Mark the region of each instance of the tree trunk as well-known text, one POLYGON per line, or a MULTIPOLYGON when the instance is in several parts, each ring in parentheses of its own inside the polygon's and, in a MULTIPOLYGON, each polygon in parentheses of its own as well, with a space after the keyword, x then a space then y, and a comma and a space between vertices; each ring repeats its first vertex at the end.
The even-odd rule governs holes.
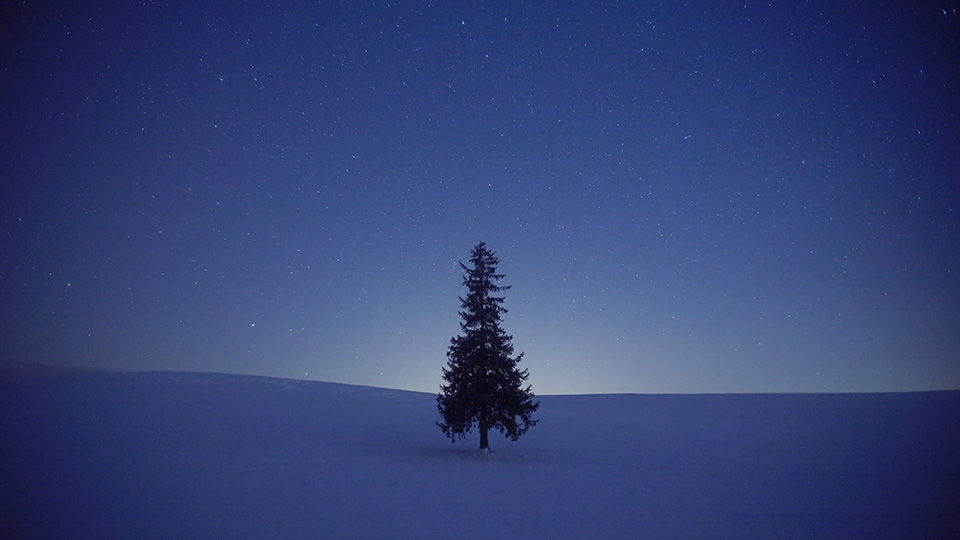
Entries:
POLYGON ((489 425, 487 421, 487 415, 485 411, 481 411, 479 415, 478 422, 478 426, 480 434, 480 450, 489 450, 488 433, 489 425))
POLYGON ((488 436, 488 428, 485 426, 479 426, 480 436, 480 449, 489 451, 488 436))

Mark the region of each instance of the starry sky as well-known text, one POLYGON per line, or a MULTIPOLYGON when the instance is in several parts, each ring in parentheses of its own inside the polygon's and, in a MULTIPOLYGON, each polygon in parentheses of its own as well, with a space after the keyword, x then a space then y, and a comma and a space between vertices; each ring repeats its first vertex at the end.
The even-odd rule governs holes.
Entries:
POLYGON ((507 285, 504 321, 536 393, 897 391, 960 388, 960 5, 957 1, 657 2, 34 2, 3 7, 0 70, 0 360, 18 362, 135 370, 198 370, 322 380, 436 392, 450 338, 459 332, 460 261, 482 240, 498 254, 507 285))

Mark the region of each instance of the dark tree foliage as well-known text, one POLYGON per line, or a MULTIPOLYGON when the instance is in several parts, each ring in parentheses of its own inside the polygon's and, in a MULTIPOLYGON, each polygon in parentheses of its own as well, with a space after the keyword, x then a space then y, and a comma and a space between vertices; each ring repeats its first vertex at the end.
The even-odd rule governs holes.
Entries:
POLYGON ((437 423, 441 430, 454 442, 458 437, 462 439, 476 426, 480 434, 480 448, 489 450, 488 429, 496 429, 514 442, 538 421, 530 418, 537 409, 540 402, 532 402, 533 394, 530 386, 523 387, 529 372, 518 368, 523 352, 513 358, 512 337, 501 328, 501 314, 508 311, 501 306, 504 298, 496 294, 511 288, 496 285, 505 275, 495 273, 499 260, 482 242, 473 248, 469 266, 459 263, 464 272, 463 284, 469 289, 466 298, 461 297, 461 334, 453 338, 447 353, 448 361, 443 370, 443 383, 438 398, 438 409, 443 421, 437 423))

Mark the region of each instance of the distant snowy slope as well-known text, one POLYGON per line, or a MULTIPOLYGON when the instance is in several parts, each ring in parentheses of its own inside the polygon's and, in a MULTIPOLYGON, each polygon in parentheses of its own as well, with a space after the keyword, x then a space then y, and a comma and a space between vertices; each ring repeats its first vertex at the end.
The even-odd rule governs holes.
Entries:
POLYGON ((187 373, 84 373, 55 377, 10 380, 0 383, 1 516, 4 538, 882 538, 960 538, 960 392, 823 395, 613 395, 541 397, 540 424, 515 444, 492 436, 493 455, 476 455, 477 437, 451 445, 434 425, 437 418, 434 395, 356 386, 242 376, 187 373))

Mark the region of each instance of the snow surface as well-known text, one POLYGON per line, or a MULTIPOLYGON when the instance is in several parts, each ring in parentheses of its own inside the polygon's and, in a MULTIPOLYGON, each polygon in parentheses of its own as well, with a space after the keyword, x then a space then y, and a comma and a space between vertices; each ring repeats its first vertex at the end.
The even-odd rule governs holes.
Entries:
POLYGON ((230 375, 166 373, 89 373, 0 382, 2 528, 3 538, 960 538, 960 392, 887 394, 542 396, 538 425, 516 444, 492 434, 493 454, 477 453, 477 435, 452 445, 436 428, 435 395, 337 384, 230 375))

